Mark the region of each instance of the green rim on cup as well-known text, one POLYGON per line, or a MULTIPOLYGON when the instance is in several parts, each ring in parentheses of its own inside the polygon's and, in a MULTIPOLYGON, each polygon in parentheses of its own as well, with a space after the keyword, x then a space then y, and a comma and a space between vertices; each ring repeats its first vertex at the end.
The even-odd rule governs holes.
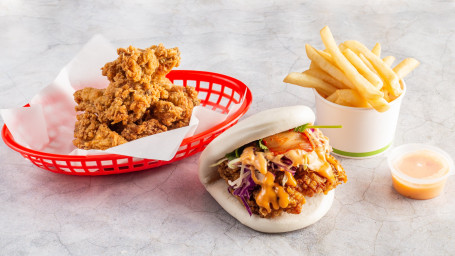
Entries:
POLYGON ((367 157, 373 156, 384 152, 392 145, 392 142, 390 143, 384 147, 374 151, 357 153, 355 152, 348 152, 340 150, 333 148, 333 153, 343 156, 352 157, 354 158, 367 157))

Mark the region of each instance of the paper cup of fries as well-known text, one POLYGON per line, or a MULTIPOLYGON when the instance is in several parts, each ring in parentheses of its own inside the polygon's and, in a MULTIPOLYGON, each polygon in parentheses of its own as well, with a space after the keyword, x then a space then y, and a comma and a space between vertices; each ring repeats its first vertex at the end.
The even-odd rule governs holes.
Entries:
POLYGON ((306 53, 311 62, 309 69, 303 72, 292 72, 287 75, 284 82, 314 89, 316 99, 317 121, 319 125, 342 125, 342 129, 324 129, 324 134, 329 137, 334 153, 342 156, 354 158, 362 158, 375 156, 385 152, 392 144, 398 119, 401 102, 406 90, 403 78, 419 65, 418 61, 412 58, 406 58, 394 67, 392 67, 395 57, 391 56, 381 57, 381 46, 378 42, 371 51, 363 44, 354 40, 350 40, 337 44, 329 28, 325 26, 320 32, 322 41, 326 49, 319 50, 310 45, 306 45, 306 53))
POLYGON ((403 93, 393 101, 389 103, 390 108, 384 112, 379 112, 372 108, 362 108, 345 106, 331 102, 322 96, 315 90, 316 118, 318 124, 333 124, 342 125, 342 128, 332 129, 321 129, 325 135, 329 138, 334 153, 341 156, 351 158, 367 158, 377 156, 387 151, 391 146, 393 142, 400 110, 401 103, 406 91, 406 87, 403 81, 403 93))

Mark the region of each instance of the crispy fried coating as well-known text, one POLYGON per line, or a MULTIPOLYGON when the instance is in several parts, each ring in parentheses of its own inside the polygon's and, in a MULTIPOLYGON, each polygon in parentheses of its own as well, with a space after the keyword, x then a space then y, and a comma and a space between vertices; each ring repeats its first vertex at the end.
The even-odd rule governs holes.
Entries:
POLYGON ((119 80, 126 80, 134 82, 144 83, 145 85, 150 84, 152 77, 159 65, 159 61, 153 49, 149 48, 143 50, 130 46, 127 48, 119 48, 117 52, 119 56, 115 61, 107 63, 102 69, 102 74, 107 77, 109 81, 113 82, 119 80))
MULTIPOLYGON (((277 209, 271 208, 271 212, 268 212, 265 208, 257 206, 257 204, 254 200, 252 203, 256 204, 256 206, 252 208, 252 213, 257 214, 261 217, 264 218, 273 218, 279 216, 284 212, 286 212, 292 214, 300 214, 303 206, 306 202, 305 196, 301 193, 295 188, 291 187, 286 187, 286 192, 288 193, 289 197, 289 203, 287 207, 285 208, 281 208, 281 207, 277 209)), ((256 198, 257 194, 257 193, 253 194, 256 198)), ((259 192, 259 190, 256 191, 259 192)))
POLYGON ((154 116, 166 126, 170 126, 181 117, 183 110, 183 109, 179 107, 168 101, 161 100, 156 102, 154 102, 152 107, 154 116))
POLYGON ((76 111, 89 111, 93 113, 97 112, 96 111, 95 103, 104 93, 105 89, 99 89, 87 87, 77 91, 74 93, 74 97, 75 101, 78 105, 76 107, 76 111))
POLYGON ((197 98, 197 93, 193 87, 187 87, 177 86, 173 85, 168 91, 168 96, 166 99, 158 101, 152 104, 152 107, 154 115, 160 122, 169 127, 176 128, 182 127, 188 125, 192 114, 192 109, 199 104, 199 100, 197 98))
POLYGON ((177 47, 175 48, 167 49, 161 44, 157 45, 159 46, 152 46, 148 49, 152 49, 159 62, 159 65, 155 71, 154 77, 159 79, 165 77, 174 67, 178 67, 180 63, 180 52, 178 48, 177 47))
POLYGON ((109 87, 106 89, 105 94, 95 103, 99 116, 101 122, 108 122, 112 124, 118 123, 120 122, 125 125, 131 122, 135 122, 141 119, 147 109, 153 101, 157 101, 159 98, 161 88, 154 85, 155 88, 151 89, 144 89, 144 84, 129 81, 117 80, 116 82, 111 82, 109 87))
POLYGON ((199 104, 197 97, 197 93, 193 87, 187 87, 175 86, 169 90, 169 96, 168 101, 173 103, 176 107, 180 107, 183 111, 181 115, 180 121, 184 123, 184 126, 188 125, 191 115, 193 107, 199 104))
POLYGON ((327 194, 330 190, 334 189, 338 185, 347 181, 347 177, 345 172, 343 168, 338 162, 332 155, 326 155, 326 156, 330 163, 334 176, 334 180, 330 181, 316 172, 302 167, 296 172, 295 177, 298 184, 297 187, 297 191, 298 191, 306 196, 311 197, 317 194, 322 193, 327 194))
POLYGON ((104 149, 146 136, 188 125, 194 106, 199 105, 196 91, 192 88, 173 85, 171 81, 165 77, 172 69, 180 64, 180 52, 178 48, 167 49, 162 44, 144 49, 140 49, 132 46, 117 49, 118 59, 104 65, 101 72, 110 81, 109 86, 105 89, 85 88, 74 93, 74 98, 77 104, 76 111, 85 111, 85 114, 78 115, 74 134, 75 138, 73 142, 76 147, 87 149, 91 148, 104 149), (106 140, 113 140, 110 145, 106 140), (101 137, 103 134, 109 138, 101 137))
POLYGON ((147 136, 167 131, 167 127, 166 126, 161 124, 158 120, 154 119, 150 119, 146 121, 145 121, 140 124, 131 123, 124 128, 121 134, 123 137, 129 141, 141 138, 147 136))
POLYGON ((130 122, 134 122, 141 119, 146 110, 150 105, 152 101, 157 101, 161 95, 160 91, 163 90, 158 84, 152 82, 155 73, 160 65, 160 61, 155 54, 154 50, 150 48, 143 50, 131 46, 127 48, 119 48, 117 52, 119 56, 115 61, 107 63, 102 69, 102 74, 106 76, 110 82, 104 94, 96 103, 97 110, 100 115, 100 121, 115 123, 121 122, 125 125, 130 122))
POLYGON ((75 126, 75 138, 72 142, 78 147, 84 149, 97 149, 104 150, 108 148, 116 146, 127 142, 127 140, 117 133, 113 131, 105 124, 99 122, 97 116, 93 113, 89 112, 85 112, 82 114, 77 115, 77 120, 75 126))

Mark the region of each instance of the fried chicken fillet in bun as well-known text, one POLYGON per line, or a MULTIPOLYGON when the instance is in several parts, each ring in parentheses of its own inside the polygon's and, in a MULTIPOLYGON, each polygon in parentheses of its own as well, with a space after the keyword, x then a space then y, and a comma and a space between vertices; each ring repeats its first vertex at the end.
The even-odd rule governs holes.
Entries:
POLYGON ((316 222, 324 216, 331 207, 334 197, 334 187, 348 180, 343 168, 331 154, 328 138, 324 136, 320 130, 312 126, 315 116, 311 109, 305 106, 294 106, 271 109, 255 114, 239 122, 214 139, 201 154, 199 161, 199 179, 213 197, 226 211, 245 225, 255 230, 270 233, 288 232, 306 227, 316 222))

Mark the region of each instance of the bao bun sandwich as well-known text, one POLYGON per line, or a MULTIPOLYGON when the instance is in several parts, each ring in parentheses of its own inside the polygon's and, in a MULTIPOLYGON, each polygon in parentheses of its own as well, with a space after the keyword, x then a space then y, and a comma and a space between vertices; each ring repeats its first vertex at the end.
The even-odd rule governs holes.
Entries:
POLYGON ((305 106, 292 106, 263 111, 241 121, 223 133, 211 142, 201 155, 199 165, 199 179, 216 201, 229 213, 245 225, 258 231, 272 233, 285 232, 300 229, 313 224, 325 215, 332 205, 334 194, 334 188, 347 180, 344 170, 337 160, 330 154, 331 150, 328 139, 322 134, 320 130, 311 126, 315 119, 314 114, 311 109, 305 106))

